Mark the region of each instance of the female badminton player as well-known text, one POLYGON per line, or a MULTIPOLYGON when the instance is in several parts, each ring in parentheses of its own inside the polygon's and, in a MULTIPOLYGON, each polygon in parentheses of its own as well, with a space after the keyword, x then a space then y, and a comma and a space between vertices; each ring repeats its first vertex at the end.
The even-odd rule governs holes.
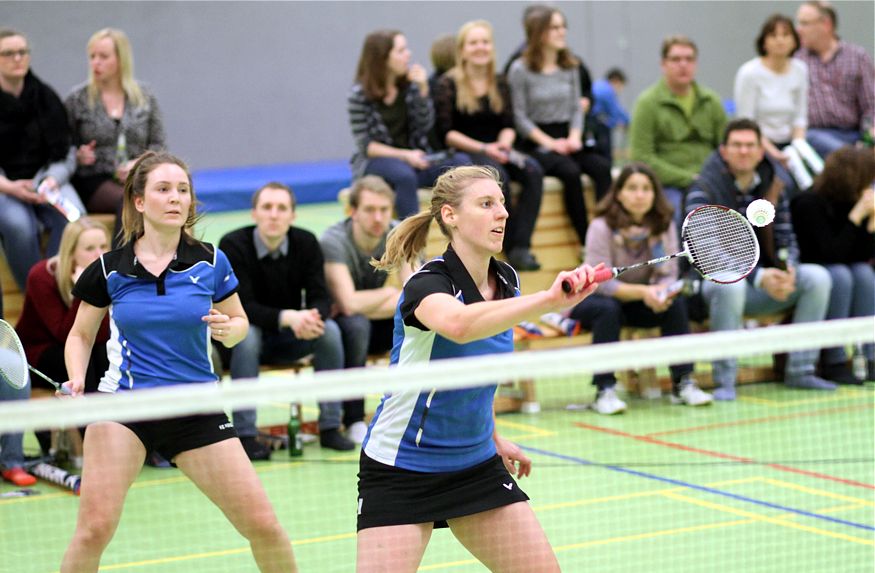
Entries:
MULTIPOLYGON (((546 536, 512 475, 529 476, 532 461, 515 445, 495 434, 493 401, 496 385, 466 389, 386 394, 372 419, 360 458, 357 572, 415 572, 434 528, 448 526, 456 538, 491 571, 558 571, 559 567, 546 536)), ((512 328, 518 321, 535 318, 547 310, 573 306, 595 290, 591 266, 560 273, 548 290, 520 297, 518 277, 512 267, 493 258, 502 248, 507 216, 497 172, 488 166, 465 166, 449 170, 436 180, 430 209, 404 220, 389 237, 385 254, 377 266, 387 269, 415 259, 424 246, 432 218, 451 242, 445 253, 427 263, 407 281, 395 315, 395 333, 391 362, 400 367, 407 363, 456 357, 509 352, 513 350, 512 328), (573 284, 570 294, 562 292, 563 279, 573 284)))
MULTIPOLYGON (((99 325, 111 304, 112 338, 108 344, 110 365, 97 389, 104 392, 127 391, 185 383, 212 383, 217 379, 210 362, 208 335, 228 347, 240 342, 248 332, 248 321, 236 292, 237 280, 224 253, 193 238, 190 233, 196 219, 196 200, 187 165, 168 153, 147 152, 137 160, 126 179, 123 210, 124 246, 103 255, 83 272, 72 293, 83 300, 64 349, 69 380, 64 383, 74 397, 82 394, 89 357, 99 325)), ((226 515, 237 530, 249 541, 257 565, 262 572, 297 571, 290 544, 226 414, 222 413, 131 423, 99 422, 89 425, 85 435, 81 498, 76 530, 62 561, 61 573, 97 572, 101 555, 116 531, 127 491, 136 478, 150 449, 156 450, 182 470, 226 515)))

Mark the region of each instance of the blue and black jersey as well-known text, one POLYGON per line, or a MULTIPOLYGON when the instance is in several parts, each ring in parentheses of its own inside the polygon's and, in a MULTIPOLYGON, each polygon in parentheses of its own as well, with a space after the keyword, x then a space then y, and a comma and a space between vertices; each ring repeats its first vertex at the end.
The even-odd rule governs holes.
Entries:
POLYGON ((222 301, 236 292, 238 282, 224 253, 210 245, 183 235, 174 259, 157 278, 137 262, 132 241, 123 247, 104 254, 84 271, 74 287, 73 295, 96 307, 109 307, 110 338, 106 345, 110 367, 100 381, 99 391, 109 392, 196 382, 212 382, 217 380, 210 358, 211 343, 209 330, 202 317, 208 315, 213 303, 222 301))
MULTIPOLYGON (((482 463, 496 454, 493 438, 494 426, 492 408, 496 384, 468 389, 421 392, 412 391, 385 395, 372 420, 363 448, 366 455, 381 463, 419 472, 439 472, 458 471, 482 463)), ((434 293, 447 293, 468 305, 484 300, 464 265, 450 248, 442 256, 427 263, 405 284, 395 315, 394 341, 390 364, 402 366, 410 363, 509 352, 513 352, 513 335, 511 329, 487 338, 463 344, 457 344, 432 331, 416 318, 415 311, 423 299, 434 293)), ((498 289, 496 298, 501 299, 519 296, 519 281, 516 272, 507 264, 491 259, 489 272, 496 277, 498 289)))

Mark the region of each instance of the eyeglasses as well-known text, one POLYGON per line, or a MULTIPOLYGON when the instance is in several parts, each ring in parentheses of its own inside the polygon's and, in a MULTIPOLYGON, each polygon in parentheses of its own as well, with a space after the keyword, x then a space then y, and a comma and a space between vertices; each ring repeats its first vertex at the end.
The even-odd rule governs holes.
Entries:
POLYGON ((24 48, 26 49, 12 50, 8 50, 0 51, 0 57, 7 58, 13 58, 17 56, 23 58, 27 57, 30 53, 30 49, 24 48))

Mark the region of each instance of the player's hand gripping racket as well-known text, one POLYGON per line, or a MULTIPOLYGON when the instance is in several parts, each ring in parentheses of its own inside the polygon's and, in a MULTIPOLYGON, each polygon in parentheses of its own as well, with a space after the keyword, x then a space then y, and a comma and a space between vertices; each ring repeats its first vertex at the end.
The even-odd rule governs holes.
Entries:
POLYGON ((62 394, 70 394, 69 389, 48 377, 28 364, 24 350, 15 330, 8 322, 0 319, 0 379, 14 388, 21 389, 27 385, 28 379, 28 370, 36 374, 51 384, 62 394))
MULTIPOLYGON (((664 262, 684 256, 704 279, 721 284, 735 283, 743 279, 753 271, 759 259, 759 243, 749 222, 735 210, 720 205, 704 205, 689 213, 683 223, 682 231, 683 251, 625 267, 604 268, 595 273, 594 282, 606 282, 626 271, 664 262)), ((572 289, 572 283, 566 280, 562 283, 563 292, 570 293, 572 289)))

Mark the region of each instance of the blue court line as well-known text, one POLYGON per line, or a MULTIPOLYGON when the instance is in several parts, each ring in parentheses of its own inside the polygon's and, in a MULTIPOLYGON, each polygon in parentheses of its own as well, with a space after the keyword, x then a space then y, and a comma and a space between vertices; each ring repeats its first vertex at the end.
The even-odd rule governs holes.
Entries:
POLYGON ((595 466, 640 477, 717 495, 782 511, 849 526, 869 531, 875 531, 875 527, 865 524, 845 520, 821 514, 785 506, 741 495, 718 489, 682 481, 653 474, 630 469, 621 466, 599 463, 576 457, 519 444, 523 449, 527 451, 583 465, 595 466))

